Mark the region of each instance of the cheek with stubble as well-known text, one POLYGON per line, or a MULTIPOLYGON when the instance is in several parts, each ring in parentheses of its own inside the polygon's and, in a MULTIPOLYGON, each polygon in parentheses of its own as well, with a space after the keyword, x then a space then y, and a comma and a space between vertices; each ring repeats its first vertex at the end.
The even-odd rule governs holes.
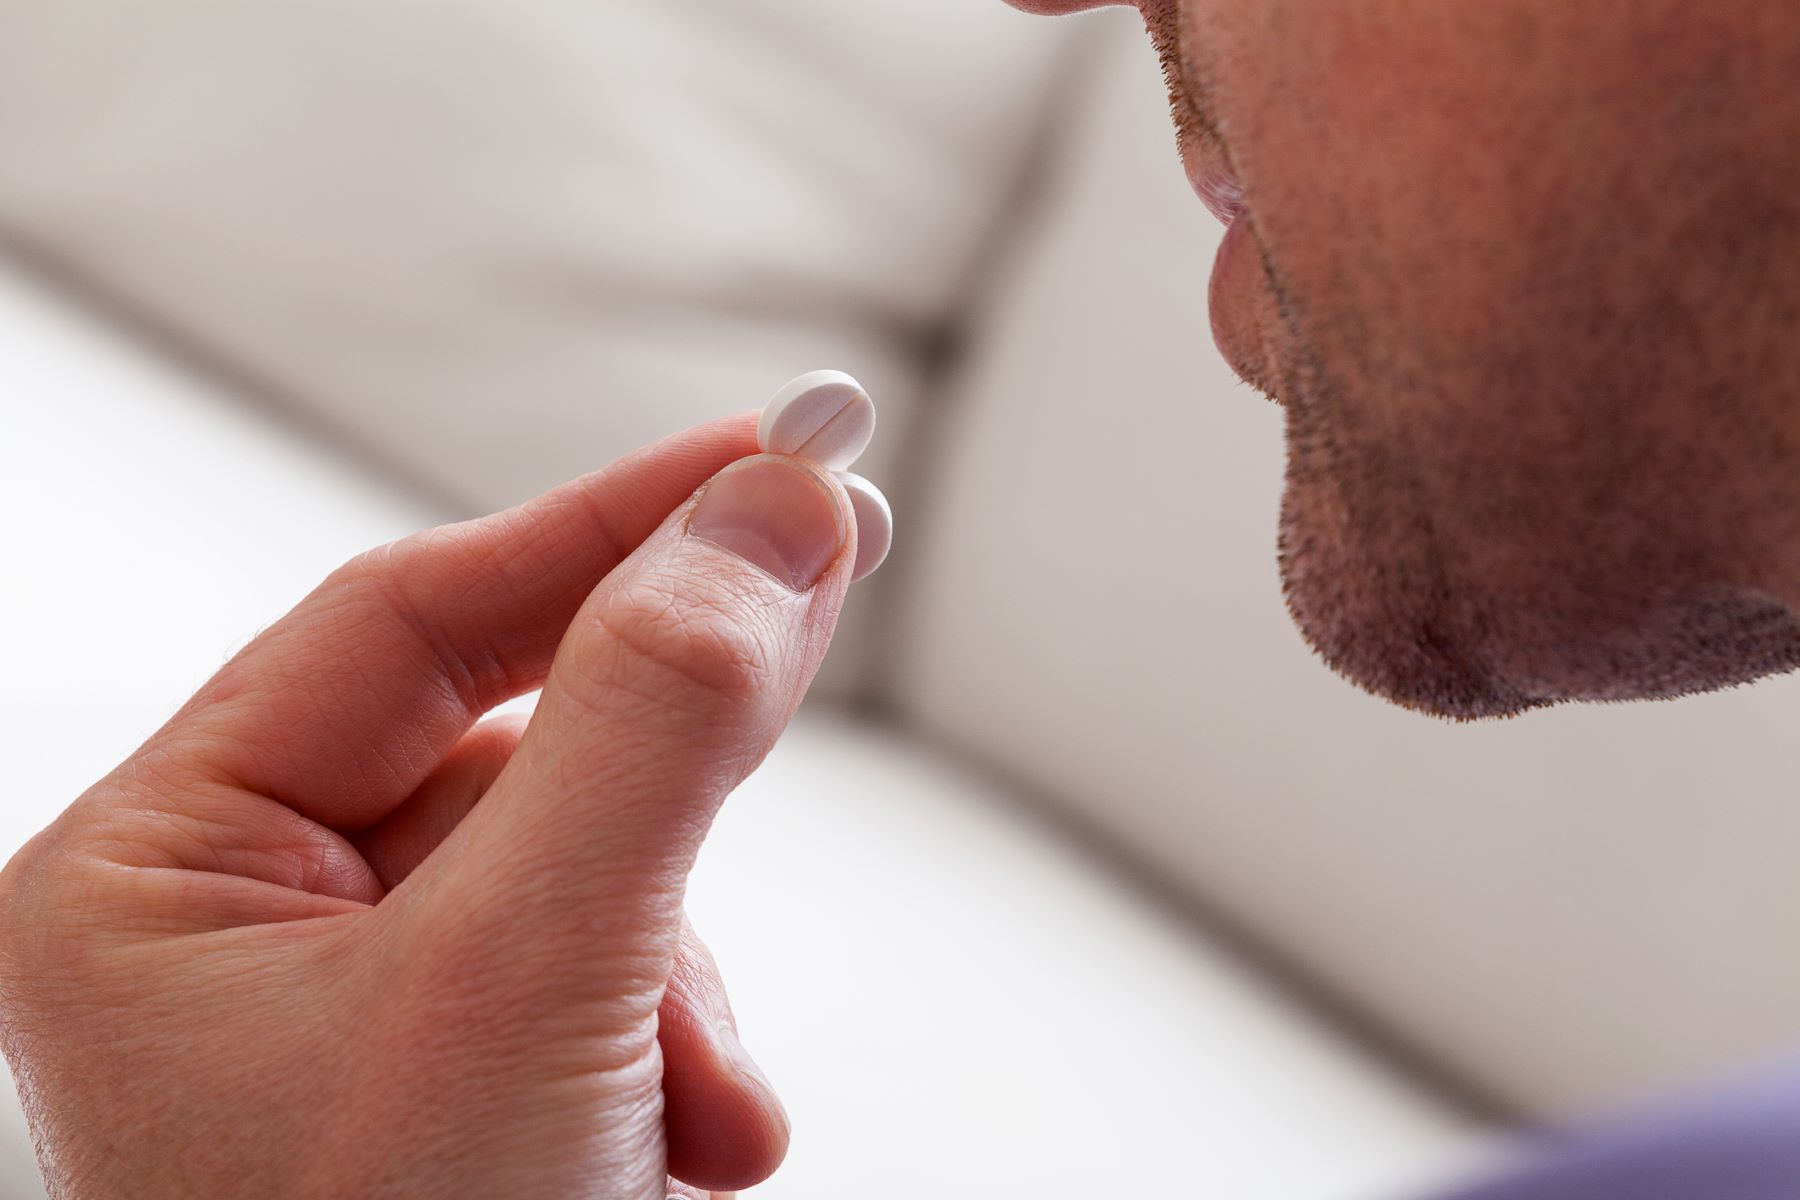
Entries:
MULTIPOLYGON (((1696 169, 1692 148, 1732 144, 1744 126, 1690 127, 1736 109, 1717 73, 1696 73, 1686 53, 1653 62, 1562 9, 1522 25, 1529 6, 1500 1, 1450 26, 1406 21, 1400 6, 1318 7, 1277 50, 1256 61, 1229 52, 1220 92, 1256 235, 1220 249, 1213 322, 1222 350, 1249 380, 1278 391, 1288 408, 1290 463, 1280 548, 1290 607, 1306 636, 1332 666, 1373 692, 1426 711, 1459 717, 1502 714, 1560 700, 1673 696, 1742 681, 1800 664, 1800 627, 1765 589, 1780 480, 1795 477, 1778 415, 1756 394, 1767 368, 1728 380, 1730 364, 1781 361, 1756 341, 1770 311, 1793 311, 1795 249, 1765 210, 1796 207, 1741 173, 1696 169), (1720 222, 1721 199, 1763 215, 1747 225, 1720 222)), ((1709 33, 1725 54, 1731 34, 1688 15, 1652 45, 1696 46, 1709 33)))

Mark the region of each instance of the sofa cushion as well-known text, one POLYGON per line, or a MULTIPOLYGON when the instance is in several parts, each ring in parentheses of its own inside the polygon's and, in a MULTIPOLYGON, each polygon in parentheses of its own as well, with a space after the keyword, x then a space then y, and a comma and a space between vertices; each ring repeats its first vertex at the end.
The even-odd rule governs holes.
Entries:
POLYGON ((1269 1200, 1391 1200, 1429 1193, 1485 1151, 1480 1129, 1259 976, 1255 969, 1122 882, 1113 867, 1040 824, 1017 797, 883 725, 817 714, 796 723, 768 762, 727 804, 692 878, 688 911, 719 959, 746 1042, 781 1090, 795 1127, 791 1161, 766 1189, 771 1197, 909 1200, 932 1196, 1084 1198, 1143 1194, 1269 1200))
MULTIPOLYGON (((1010 11, 996 0, 919 0, 848 8, 831 0, 548 0, 514 5, 475 0, 165 0, 0 0, 0 231, 250 385, 363 446, 467 512, 504 506, 691 422, 759 404, 786 378, 823 366, 857 373, 880 402, 884 427, 862 473, 886 483, 937 342, 1037 127, 1069 30, 1010 11)), ((863 605, 855 606, 833 665, 841 673, 863 605)))
POLYGON ((1132 19, 1095 13, 1116 31, 1094 104, 1079 112, 1046 195, 1055 201, 993 289, 970 363, 950 393, 936 479, 907 513, 918 545, 892 649, 893 698, 924 727, 1061 799, 1063 814, 1125 847, 1205 910, 1247 929, 1340 999, 1486 1094, 1529 1113, 1556 1114, 1600 1107, 1800 1041, 1800 957, 1790 949, 1800 886, 1791 851, 1800 838, 1793 755, 1800 677, 1671 704, 1553 709, 1500 724, 1454 727, 1394 709, 1333 677, 1304 646, 1284 610, 1273 552, 1283 459, 1281 411, 1232 379, 1211 345, 1204 283, 1219 229, 1188 192, 1174 159, 1155 66, 1132 19))

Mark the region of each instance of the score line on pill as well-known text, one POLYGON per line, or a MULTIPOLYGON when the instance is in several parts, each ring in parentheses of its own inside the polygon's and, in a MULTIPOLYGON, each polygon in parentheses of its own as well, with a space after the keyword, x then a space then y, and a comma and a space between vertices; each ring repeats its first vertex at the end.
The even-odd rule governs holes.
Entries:
POLYGON ((767 452, 795 455, 809 459, 832 471, 847 470, 868 446, 873 436, 876 420, 874 405, 856 379, 840 371, 822 370, 802 375, 781 388, 764 408, 758 431, 759 446, 767 452))
POLYGON ((853 582, 871 574, 885 559, 891 547, 893 520, 889 503, 874 483, 847 470, 871 443, 877 417, 871 398, 854 378, 840 371, 822 370, 805 374, 784 385, 764 407, 758 426, 758 445, 765 452, 803 457, 834 473, 850 500, 857 530, 857 553, 851 576, 853 582))

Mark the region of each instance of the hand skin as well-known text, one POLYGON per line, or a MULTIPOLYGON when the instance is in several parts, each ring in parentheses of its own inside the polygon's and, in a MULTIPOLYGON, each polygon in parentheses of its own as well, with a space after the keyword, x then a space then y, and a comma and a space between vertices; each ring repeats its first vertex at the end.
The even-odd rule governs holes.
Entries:
POLYGON ((224 667, 168 724, 19 853, 0 876, 0 1021, 55 1198, 570 1197, 646 1200, 724 1192, 766 1179, 786 1152, 788 1125, 774 1092, 737 1045, 723 984, 681 913, 685 879, 718 804, 769 750, 814 674, 835 624, 855 551, 842 489, 799 460, 755 456, 753 414, 690 430, 507 513, 420 534, 353 560, 224 667), (746 489, 762 504, 733 523, 775 522, 816 550, 806 575, 787 583, 689 528, 698 504, 746 489), (532 720, 477 720, 498 702, 543 686, 532 720))

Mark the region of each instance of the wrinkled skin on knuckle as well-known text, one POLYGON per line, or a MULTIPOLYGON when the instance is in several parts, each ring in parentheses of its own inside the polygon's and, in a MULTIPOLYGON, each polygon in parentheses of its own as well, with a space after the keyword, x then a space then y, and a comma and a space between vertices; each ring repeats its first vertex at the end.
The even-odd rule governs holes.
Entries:
POLYGON ((735 711, 755 705, 777 680, 776 630, 758 609, 757 599, 729 583, 654 578, 637 582, 611 595, 590 614, 597 633, 591 658, 577 666, 594 688, 621 688, 650 702, 700 714, 735 711))
POLYGON ((0 1048, 10 1060, 16 1060, 15 1047, 22 1016, 29 1011, 30 997, 41 979, 37 964, 46 935, 42 894, 45 882, 42 866, 48 833, 40 833, 24 846, 0 870, 0 1048))
POLYGON ((477 554, 484 539, 478 523, 468 522, 425 529, 355 556, 333 572, 326 580, 324 589, 353 591, 362 588, 370 588, 405 599, 433 593, 446 564, 477 554))
POLYGON ((27 842, 0 871, 0 1004, 11 1010, 16 1000, 56 990, 60 979, 88 959, 88 934, 106 927, 112 911, 103 863, 85 825, 73 822, 68 812, 27 842))

